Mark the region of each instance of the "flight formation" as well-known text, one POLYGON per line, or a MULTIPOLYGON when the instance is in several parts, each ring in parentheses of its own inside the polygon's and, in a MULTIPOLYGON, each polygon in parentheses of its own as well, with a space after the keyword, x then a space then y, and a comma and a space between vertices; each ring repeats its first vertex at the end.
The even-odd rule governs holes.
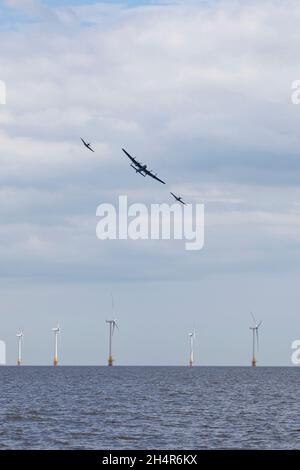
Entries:
MULTIPOLYGON (((144 177, 148 176, 159 182, 163 184, 167 184, 163 180, 158 177, 157 174, 150 170, 149 170, 147 165, 140 162, 134 157, 127 152, 123 147, 122 150, 126 156, 130 159, 131 163, 130 162, 130 167, 134 169, 135 172, 143 176, 144 177)), ((184 205, 188 205, 183 201, 182 197, 176 195, 172 192, 169 193, 174 197, 176 201, 184 205)), ((84 146, 89 150, 93 152, 95 152, 90 143, 87 143, 82 137, 81 140, 84 146)))

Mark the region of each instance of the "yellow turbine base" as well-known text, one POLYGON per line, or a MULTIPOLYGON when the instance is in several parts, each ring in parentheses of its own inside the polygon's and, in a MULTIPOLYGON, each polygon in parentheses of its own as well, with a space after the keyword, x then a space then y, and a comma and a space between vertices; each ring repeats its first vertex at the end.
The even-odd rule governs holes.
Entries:
POLYGON ((58 359, 56 358, 54 358, 54 362, 53 363, 54 367, 57 367, 58 365, 58 359))
POLYGON ((19 366, 21 366, 21 361, 19 359, 17 362, 18 367, 19 366))
POLYGON ((108 361, 108 366, 113 366, 113 360, 112 356, 109 356, 108 361))
POLYGON ((191 360, 189 363, 189 367, 192 367, 193 366, 193 362, 191 360))
POLYGON ((252 361, 252 367, 256 367, 256 358, 253 358, 252 361))

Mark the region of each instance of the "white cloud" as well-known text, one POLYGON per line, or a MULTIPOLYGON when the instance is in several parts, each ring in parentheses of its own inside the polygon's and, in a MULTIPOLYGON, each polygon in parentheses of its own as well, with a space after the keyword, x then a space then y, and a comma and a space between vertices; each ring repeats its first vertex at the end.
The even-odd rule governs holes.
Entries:
MULTIPOLYGON (((69 225, 69 216, 92 220, 97 205, 104 200, 111 200, 121 192, 135 194, 138 201, 169 201, 168 189, 132 173, 120 149, 124 146, 161 175, 184 197, 207 203, 209 236, 208 240, 217 252, 232 247, 231 262, 241 265, 244 259, 249 260, 254 252, 267 249, 275 231, 286 241, 298 223, 297 214, 285 216, 295 198, 294 186, 299 179, 300 167, 298 152, 300 141, 298 126, 300 107, 290 105, 290 82, 298 78, 297 53, 300 7, 296 1, 288 2, 289 9, 273 2, 219 2, 210 6, 194 3, 132 8, 104 5, 51 9, 36 1, 11 1, 5 3, 28 14, 47 19, 60 19, 72 12, 78 20, 61 29, 54 23, 21 24, 13 30, 2 32, 1 72, 8 88, 9 102, 0 109, 1 134, 0 179, 3 188, 0 194, 0 202, 4 215, 2 231, 11 223, 11 231, 6 243, 7 253, 18 253, 27 261, 29 273, 34 250, 42 260, 65 260, 57 264, 57 274, 77 262, 85 276, 84 266, 93 265, 93 274, 97 273, 96 259, 103 250, 94 238, 95 223, 69 225), (16 251, 13 233, 17 228, 12 221, 14 217, 29 220, 24 241, 19 231, 16 251), (80 135, 92 141, 97 153, 92 154, 80 146, 80 135), (227 226, 224 241, 213 229, 213 219, 227 226), (249 236, 252 227, 259 219, 265 227, 257 235, 249 236), (51 226, 46 229, 45 207, 51 214, 51 226), (284 188, 282 202, 277 199, 278 187, 284 188), (250 251, 241 241, 244 236, 250 251), (242 257, 238 245, 245 251, 242 257), (233 206, 240 208, 232 214, 233 206)), ((149 255, 160 257, 162 248, 155 245, 139 245, 139 264, 144 267, 143 276, 149 264, 149 255)), ((178 254, 177 262, 183 277, 197 273, 198 263, 178 254)), ((133 256, 131 246, 124 244, 117 249, 126 259, 133 256)), ((207 268, 217 262, 209 250, 203 263, 207 268)), ((104 255, 107 266, 112 266, 113 244, 104 255)), ((174 274, 173 265, 168 272, 171 278, 174 274)), ((175 254, 173 245, 169 255, 175 254)))
POLYGON ((4 0, 4 3, 8 6, 14 8, 27 15, 32 16, 36 16, 41 17, 48 20, 57 20, 58 18, 54 11, 43 4, 42 1, 36 0, 4 0))

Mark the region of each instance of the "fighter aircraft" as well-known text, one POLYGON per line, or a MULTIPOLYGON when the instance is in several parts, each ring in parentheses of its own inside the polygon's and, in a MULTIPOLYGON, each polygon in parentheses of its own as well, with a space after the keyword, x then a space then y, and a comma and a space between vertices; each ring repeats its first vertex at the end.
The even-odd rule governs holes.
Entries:
POLYGON ((174 193, 170 192, 170 193, 176 200, 184 205, 188 205, 182 200, 182 197, 176 196, 174 193))
POLYGON ((81 140, 86 148, 87 148, 91 151, 94 152, 94 151, 91 147, 90 145, 92 144, 85 142, 81 137, 81 140))
POLYGON ((146 165, 141 164, 138 160, 131 156, 126 150, 122 148, 122 150, 127 156, 131 161, 133 163, 130 165, 135 171, 135 172, 140 174, 145 177, 148 176, 149 176, 158 181, 162 183, 163 184, 167 184, 159 178, 158 179, 157 174, 152 173, 152 171, 148 170, 146 165))

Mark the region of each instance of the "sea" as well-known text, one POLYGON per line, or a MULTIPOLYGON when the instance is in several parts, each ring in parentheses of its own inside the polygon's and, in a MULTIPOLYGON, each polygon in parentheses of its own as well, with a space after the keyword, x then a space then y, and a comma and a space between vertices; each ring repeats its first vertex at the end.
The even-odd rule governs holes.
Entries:
POLYGON ((300 449, 300 369, 291 367, 192 367, 74 367, 70 366, 48 367, 5 367, 0 367, 0 449, 103 449, 107 450, 126 449, 132 450, 141 449, 300 449))

